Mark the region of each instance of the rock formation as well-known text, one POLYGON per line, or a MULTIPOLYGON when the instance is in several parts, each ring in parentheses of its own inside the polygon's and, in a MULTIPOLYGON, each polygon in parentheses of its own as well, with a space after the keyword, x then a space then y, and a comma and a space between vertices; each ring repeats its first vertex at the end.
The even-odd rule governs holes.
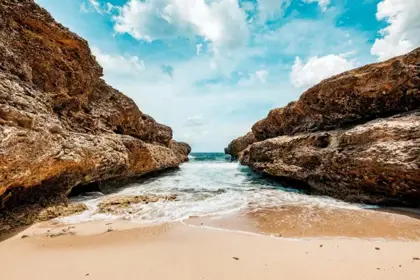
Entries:
POLYGON ((0 5, 0 214, 5 215, 6 211, 29 204, 47 205, 55 201, 62 202, 73 187, 110 179, 116 179, 142 175, 154 171, 176 167, 188 159, 190 148, 187 144, 172 140, 172 130, 167 126, 157 123, 154 119, 140 111, 131 99, 106 84, 101 78, 103 74, 102 69, 93 56, 86 41, 54 21, 47 11, 41 8, 31 0, 1 0, 0 5))
POLYGON ((232 141, 225 150, 225 154, 229 154, 231 155, 233 160, 234 160, 238 159, 239 153, 244 150, 250 145, 257 141, 253 133, 254 132, 250 132, 245 135, 246 136, 239 137, 232 141))
POLYGON ((123 214, 132 214, 134 210, 131 206, 138 204, 144 204, 155 203, 161 201, 172 201, 176 200, 177 196, 175 195, 160 196, 154 195, 138 195, 134 196, 115 196, 105 199, 99 203, 98 208, 98 213, 106 213, 118 215, 123 214))
POLYGON ((0 215, 0 234, 11 231, 15 228, 29 225, 33 223, 47 221, 59 217, 69 216, 75 214, 79 214, 89 209, 85 204, 81 203, 59 203, 50 206, 44 207, 39 206, 41 205, 27 205, 24 212, 20 211, 8 211, 4 214, 0 215))
POLYGON ((416 206, 420 204, 420 47, 406 55, 346 72, 323 81, 305 92, 297 102, 293 102, 282 108, 272 110, 266 118, 256 123, 252 129, 256 142, 248 146, 242 137, 233 141, 230 146, 245 148, 238 153, 238 149, 227 149, 228 153, 239 154, 240 162, 257 171, 285 179, 291 179, 295 184, 307 188, 316 193, 336 197, 347 201, 391 205, 401 205, 416 206))

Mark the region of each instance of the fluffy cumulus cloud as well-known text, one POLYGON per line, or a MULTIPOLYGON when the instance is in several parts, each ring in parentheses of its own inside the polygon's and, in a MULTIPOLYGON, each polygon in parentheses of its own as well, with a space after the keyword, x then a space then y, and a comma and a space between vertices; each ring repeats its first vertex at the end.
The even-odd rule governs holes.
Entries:
POLYGON ((301 88, 307 88, 327 78, 353 68, 356 67, 356 63, 354 61, 346 59, 344 56, 336 55, 331 54, 326 56, 320 57, 311 57, 305 64, 300 57, 296 57, 290 76, 291 81, 294 87, 301 88))
POLYGON ((217 47, 233 47, 240 46, 246 43, 249 34, 246 22, 246 14, 239 6, 237 0, 221 0, 217 1, 195 0, 130 0, 120 9, 120 13, 114 17, 115 23, 115 31, 122 33, 127 33, 139 40, 145 40, 150 42, 156 40, 169 39, 180 36, 188 36, 193 37, 197 35, 203 37, 217 47))
POLYGON ((136 75, 143 71, 145 67, 144 61, 139 58, 140 57, 134 56, 128 56, 130 55, 124 56, 118 55, 108 54, 102 51, 97 47, 92 47, 92 51, 100 65, 104 68, 105 74, 113 75, 136 75))
POLYGON ((377 39, 371 49, 371 54, 377 56, 379 60, 384 60, 408 52, 416 47, 420 46, 420 0, 383 0, 378 5, 376 16, 379 21, 385 20, 389 25, 380 31, 382 38, 377 39))

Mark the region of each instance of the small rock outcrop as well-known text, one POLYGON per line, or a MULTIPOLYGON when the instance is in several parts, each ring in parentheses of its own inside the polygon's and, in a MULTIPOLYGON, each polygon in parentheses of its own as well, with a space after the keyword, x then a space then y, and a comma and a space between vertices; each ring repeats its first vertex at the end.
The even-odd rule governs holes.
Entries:
POLYGON ((137 195, 133 196, 114 196, 106 199, 100 202, 98 206, 98 213, 107 213, 119 215, 120 214, 132 214, 133 212, 132 206, 136 204, 146 204, 153 203, 161 201, 172 201, 176 200, 177 196, 175 195, 160 196, 156 195, 137 195))
POLYGON ((86 205, 82 203, 58 203, 51 206, 46 207, 42 207, 38 205, 28 205, 25 212, 8 212, 8 215, 6 215, 0 219, 0 233, 4 233, 17 228, 25 226, 38 222, 42 222, 50 220, 56 218, 60 217, 69 216, 75 214, 81 213, 89 209, 86 205))
MULTIPOLYGON (((407 54, 381 63, 368 65, 327 79, 306 91, 297 102, 293 102, 283 108, 272 110, 266 118, 256 123, 251 130, 257 141, 241 151, 234 150, 233 154, 239 154, 241 164, 250 166, 253 170, 284 179, 292 179, 295 184, 308 188, 315 193, 332 196, 348 201, 387 205, 420 206, 420 48, 407 54)), ((237 147, 238 138, 230 144, 237 147)))
POLYGON ((6 215, 7 211, 31 204, 47 205, 66 200, 67 195, 73 187, 106 180, 131 177, 178 166, 189 158, 190 146, 172 140, 172 131, 170 127, 158 123, 151 117, 141 112, 132 100, 104 82, 102 69, 92 54, 86 41, 56 22, 49 13, 40 7, 32 0, 2 0, 0 4, 0 215, 6 215))

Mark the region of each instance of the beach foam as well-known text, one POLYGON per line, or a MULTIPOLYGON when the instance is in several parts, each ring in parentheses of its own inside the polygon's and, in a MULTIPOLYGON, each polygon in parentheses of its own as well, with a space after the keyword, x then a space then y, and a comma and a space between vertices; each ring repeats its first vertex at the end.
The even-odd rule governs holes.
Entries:
POLYGON ((60 220, 66 223, 75 223, 96 220, 110 220, 122 218, 141 223, 159 223, 182 220, 194 216, 202 217, 212 215, 221 215, 233 213, 246 208, 257 210, 263 208, 278 206, 293 206, 339 208, 358 210, 367 206, 342 202, 328 197, 310 196, 295 190, 283 188, 279 183, 256 174, 235 162, 228 161, 223 154, 192 154, 190 158, 190 162, 183 164, 180 169, 162 174, 157 177, 150 178, 141 183, 133 183, 120 189, 114 194, 89 193, 83 196, 74 198, 75 201, 84 202, 90 209, 81 214, 63 218, 60 220), (109 214, 97 213, 98 205, 104 198, 115 195, 149 195, 177 195, 177 201, 163 201, 147 204, 134 205, 130 214, 124 214, 117 216, 109 214))

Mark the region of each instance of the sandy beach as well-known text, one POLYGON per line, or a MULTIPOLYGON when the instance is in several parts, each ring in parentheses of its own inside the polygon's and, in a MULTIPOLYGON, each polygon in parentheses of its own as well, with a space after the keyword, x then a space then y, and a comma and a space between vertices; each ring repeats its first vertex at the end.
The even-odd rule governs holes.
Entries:
POLYGON ((265 208, 258 207, 254 209, 247 209, 244 211, 230 215, 211 217, 193 218, 186 221, 186 223, 194 225, 204 225, 214 227, 258 233, 262 233, 279 237, 296 238, 314 238, 327 237, 331 238, 340 237, 346 238, 379 239, 409 241, 409 240, 420 241, 420 215, 413 209, 398 209, 384 208, 362 209, 347 209, 320 207, 307 207, 295 205, 293 206, 284 206, 265 208))
POLYGON ((56 225, 49 223, 35 225, 15 234, 0 242, 0 260, 2 264, 2 279, 12 280, 20 279, 150 279, 327 279, 420 279, 420 242, 377 239, 335 238, 318 237, 306 238, 280 238, 253 232, 227 229, 224 225, 218 228, 194 223, 173 223, 147 227, 139 227, 135 224, 124 221, 93 222, 74 225, 56 225))
POLYGON ((420 0, 335 1, 331 0, 113 0, 0 0, 0 280, 420 280, 420 0))

